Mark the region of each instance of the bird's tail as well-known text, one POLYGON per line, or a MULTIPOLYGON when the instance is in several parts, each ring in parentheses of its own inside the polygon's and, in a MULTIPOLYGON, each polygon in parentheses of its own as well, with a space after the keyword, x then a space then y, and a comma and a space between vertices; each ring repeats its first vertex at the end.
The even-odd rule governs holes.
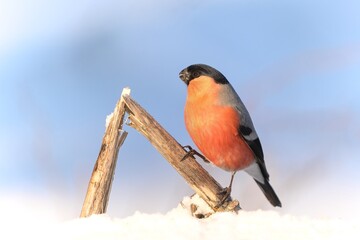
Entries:
POLYGON ((276 206, 281 207, 282 205, 278 197, 273 189, 269 183, 266 179, 264 179, 264 183, 262 183, 254 179, 255 181, 258 185, 266 197, 273 206, 276 206))

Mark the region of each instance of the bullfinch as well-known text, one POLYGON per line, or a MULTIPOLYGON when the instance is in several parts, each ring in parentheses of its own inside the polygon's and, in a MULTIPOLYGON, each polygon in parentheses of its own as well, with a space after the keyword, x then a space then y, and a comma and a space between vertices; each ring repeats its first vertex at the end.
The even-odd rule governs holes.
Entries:
MULTIPOLYGON (((269 183, 269 175, 266 168, 264 160, 264 156, 261 144, 251 119, 249 113, 240 98, 224 75, 213 67, 203 64, 193 64, 182 70, 179 74, 180 79, 187 85, 187 95, 184 114, 186 128, 190 136, 197 147, 205 157, 205 158, 218 167, 232 173, 229 187, 226 188, 227 194, 227 198, 230 194, 234 176, 237 171, 243 170, 251 176, 255 181, 271 204, 275 206, 281 207, 281 202, 273 189, 269 183)), ((202 155, 191 149, 192 154, 196 153, 202 155)))

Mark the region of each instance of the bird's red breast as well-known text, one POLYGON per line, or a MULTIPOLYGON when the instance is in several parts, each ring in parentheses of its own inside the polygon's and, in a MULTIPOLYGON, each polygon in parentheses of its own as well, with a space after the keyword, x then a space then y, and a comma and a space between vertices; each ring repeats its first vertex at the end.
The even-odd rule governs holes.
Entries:
POLYGON ((185 121, 186 127, 191 137, 196 145, 206 158, 215 165, 227 171, 235 171, 243 169, 251 164, 254 160, 254 155, 250 148, 239 134, 238 129, 240 125, 240 117, 238 112, 231 106, 226 106, 221 104, 221 84, 217 84, 212 78, 206 76, 202 76, 192 80, 189 84, 187 90, 187 98, 185 108, 185 121))

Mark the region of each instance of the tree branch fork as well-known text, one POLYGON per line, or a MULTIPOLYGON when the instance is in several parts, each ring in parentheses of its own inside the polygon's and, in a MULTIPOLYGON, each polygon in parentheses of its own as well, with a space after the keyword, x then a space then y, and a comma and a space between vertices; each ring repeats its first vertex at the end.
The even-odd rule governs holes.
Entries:
MULTIPOLYGON (((83 206, 81 212, 80 217, 87 217, 93 214, 100 214, 105 213, 108 203, 117 160, 118 158, 118 153, 128 134, 123 128, 124 123, 136 130, 146 138, 153 146, 168 162, 184 179, 200 198, 204 200, 207 204, 214 212, 225 211, 232 211, 237 212, 240 208, 238 200, 232 200, 230 196, 226 199, 222 199, 224 190, 221 186, 195 159, 192 154, 188 154, 184 147, 179 143, 143 108, 134 100, 130 96, 130 88, 124 88, 120 98, 116 105, 113 114, 107 120, 107 125, 98 157, 93 170, 89 183, 83 206), (125 121, 125 114, 127 117, 125 121)), ((192 151, 190 146, 189 151, 192 151)))

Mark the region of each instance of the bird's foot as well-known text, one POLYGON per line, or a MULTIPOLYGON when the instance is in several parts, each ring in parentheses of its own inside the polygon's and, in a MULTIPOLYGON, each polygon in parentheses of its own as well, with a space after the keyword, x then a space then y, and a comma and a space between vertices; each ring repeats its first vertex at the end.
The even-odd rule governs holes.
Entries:
POLYGON ((215 207, 216 208, 218 208, 222 206, 227 200, 231 200, 230 193, 231 195, 231 187, 227 187, 223 188, 219 193, 216 194, 219 196, 220 200, 215 207))
POLYGON ((192 157, 194 157, 196 155, 200 157, 204 162, 209 163, 209 161, 201 154, 190 146, 188 145, 184 146, 183 145, 183 149, 186 151, 187 148, 188 150, 187 152, 180 161, 182 161, 191 156, 192 157))
POLYGON ((218 207, 222 206, 225 202, 226 201, 231 201, 231 196, 230 196, 232 188, 232 185, 236 171, 235 171, 231 174, 231 178, 230 183, 228 187, 222 189, 218 194, 219 197, 221 197, 221 199, 217 205, 217 207, 218 207))

